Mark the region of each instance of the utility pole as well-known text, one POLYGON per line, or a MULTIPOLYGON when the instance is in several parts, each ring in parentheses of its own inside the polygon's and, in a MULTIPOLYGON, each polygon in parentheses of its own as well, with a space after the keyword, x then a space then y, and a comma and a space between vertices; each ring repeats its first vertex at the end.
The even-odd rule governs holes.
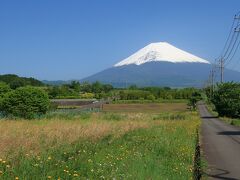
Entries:
POLYGON ((212 91, 212 95, 214 92, 214 70, 212 70, 211 73, 211 79, 212 91))
MULTIPOLYGON (((223 83, 224 81, 224 62, 225 64, 224 58, 226 57, 222 56, 219 61, 220 68, 221 78, 220 82, 223 83)), ((237 25, 234 29, 234 33, 238 32, 236 33, 239 33, 240 31, 240 27, 239 29, 240 24, 239 23, 240 19, 240 15, 239 13, 235 15, 234 18, 233 24, 232 28, 234 26, 235 22, 236 19, 237 21, 237 25)))
POLYGON ((224 59, 222 56, 220 59, 220 67, 221 77, 221 81, 219 82, 223 83, 224 79, 224 59))
POLYGON ((210 72, 209 81, 210 79, 210 97, 212 97, 214 92, 214 70, 213 68, 210 72))

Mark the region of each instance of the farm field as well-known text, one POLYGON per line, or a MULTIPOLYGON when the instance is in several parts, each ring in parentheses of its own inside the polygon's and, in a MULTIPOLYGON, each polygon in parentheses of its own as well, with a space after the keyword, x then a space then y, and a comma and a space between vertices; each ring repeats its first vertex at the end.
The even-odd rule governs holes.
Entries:
POLYGON ((161 109, 155 108, 154 113, 149 113, 148 109, 154 108, 155 105, 150 104, 143 107, 141 113, 137 112, 133 113, 126 112, 123 105, 117 107, 122 109, 117 112, 77 112, 73 113, 59 112, 50 113, 40 119, 34 120, 12 120, 6 119, 0 121, 0 179, 191 179, 193 176, 194 157, 196 141, 196 131, 200 123, 197 113, 186 111, 185 106, 176 110, 175 104, 167 113, 161 109))
POLYGON ((157 99, 155 100, 120 100, 112 101, 113 104, 143 104, 147 103, 145 104, 154 103, 187 103, 188 101, 188 99, 157 99))
POLYGON ((153 113, 168 112, 172 112, 187 111, 188 105, 187 107, 186 103, 149 103, 147 104, 104 104, 103 107, 103 111, 110 112, 148 112, 153 113))

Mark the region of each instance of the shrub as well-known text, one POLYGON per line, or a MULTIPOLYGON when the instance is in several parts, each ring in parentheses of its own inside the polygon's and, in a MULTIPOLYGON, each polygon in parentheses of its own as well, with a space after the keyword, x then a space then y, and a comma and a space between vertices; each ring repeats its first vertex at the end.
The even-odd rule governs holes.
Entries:
POLYGON ((94 94, 92 93, 84 93, 79 96, 83 99, 93 99, 94 98, 94 94))
POLYGON ((235 117, 240 117, 240 84, 238 83, 229 82, 229 83, 218 84, 215 92, 214 93, 212 100, 212 102, 215 106, 216 110, 220 116, 235 117))
POLYGON ((147 96, 147 99, 153 101, 155 100, 155 96, 151 94, 147 96))
POLYGON ((10 87, 8 87, 10 86, 3 82, 0 82, 0 98, 4 96, 4 94, 5 94, 10 91, 11 91, 10 87))
POLYGON ((34 118, 35 116, 45 114, 49 108, 50 104, 50 102, 47 94, 42 90, 37 88, 31 87, 22 87, 12 91, 11 91, 7 93, 3 96, 1 105, 0 110, 6 115, 10 115, 23 118, 30 119, 34 118))

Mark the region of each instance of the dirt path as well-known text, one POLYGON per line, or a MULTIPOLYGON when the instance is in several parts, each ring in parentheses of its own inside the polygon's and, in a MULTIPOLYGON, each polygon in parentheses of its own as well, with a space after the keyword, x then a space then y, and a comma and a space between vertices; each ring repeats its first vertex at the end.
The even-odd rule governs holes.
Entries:
POLYGON ((203 123, 202 124, 202 139, 203 152, 208 164, 208 169, 206 173, 210 179, 236 180, 236 179, 240 180, 240 128, 229 125, 223 122, 211 115, 208 111, 206 107, 203 103, 199 103, 198 106, 203 123))

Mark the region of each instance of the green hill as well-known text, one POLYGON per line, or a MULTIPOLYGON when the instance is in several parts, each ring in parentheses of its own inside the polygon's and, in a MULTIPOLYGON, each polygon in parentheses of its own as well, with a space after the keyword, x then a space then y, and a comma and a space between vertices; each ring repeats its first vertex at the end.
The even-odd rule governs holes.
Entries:
POLYGON ((7 74, 3 75, 0 75, 0 83, 1 81, 6 83, 9 84, 12 89, 16 89, 18 87, 30 85, 31 86, 42 86, 45 84, 40 81, 31 77, 29 78, 24 77, 20 77, 14 74, 7 74))

